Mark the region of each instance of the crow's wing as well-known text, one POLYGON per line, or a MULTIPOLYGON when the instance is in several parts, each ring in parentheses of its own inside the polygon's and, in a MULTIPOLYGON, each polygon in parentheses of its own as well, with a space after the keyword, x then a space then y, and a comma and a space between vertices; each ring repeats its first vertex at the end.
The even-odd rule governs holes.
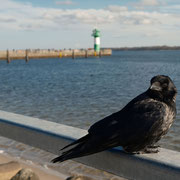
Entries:
POLYGON ((96 153, 113 147, 120 146, 127 146, 131 144, 143 143, 145 139, 149 134, 149 133, 156 132, 158 128, 160 128, 166 114, 165 104, 148 98, 143 100, 142 99, 130 102, 127 106, 120 111, 111 115, 92 125, 88 131, 89 133, 85 136, 79 139, 66 147, 73 145, 77 145, 76 146, 66 151, 60 156, 51 161, 56 162, 58 161, 61 162, 66 160, 96 153))
POLYGON ((126 144, 131 142, 132 141, 143 139, 145 137, 147 137, 150 132, 154 132, 159 128, 160 128, 166 115, 166 105, 163 103, 156 101, 152 99, 146 99, 144 100, 138 101, 128 104, 125 108, 120 111, 109 116, 91 126, 89 130, 88 129, 89 134, 96 137, 102 142, 102 140, 106 139, 106 143, 108 141, 112 141, 117 144, 122 145, 126 145, 126 144))

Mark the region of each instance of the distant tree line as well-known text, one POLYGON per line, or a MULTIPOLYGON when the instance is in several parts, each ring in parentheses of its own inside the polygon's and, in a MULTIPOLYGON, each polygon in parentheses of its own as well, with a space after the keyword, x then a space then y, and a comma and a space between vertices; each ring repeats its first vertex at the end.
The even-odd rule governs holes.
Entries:
POLYGON ((180 46, 169 46, 163 45, 165 46, 154 46, 140 47, 127 47, 113 48, 110 49, 114 50, 120 50, 124 51, 133 50, 137 51, 140 50, 180 50, 180 46))

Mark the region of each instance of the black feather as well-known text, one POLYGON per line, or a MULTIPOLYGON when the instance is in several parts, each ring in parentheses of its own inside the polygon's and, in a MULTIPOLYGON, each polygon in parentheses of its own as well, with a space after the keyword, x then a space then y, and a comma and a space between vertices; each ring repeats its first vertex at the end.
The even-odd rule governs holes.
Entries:
POLYGON ((69 147, 82 142, 86 140, 88 137, 88 135, 84 136, 81 138, 69 144, 61 149, 62 150, 63 150, 69 147))
POLYGON ((88 155, 95 153, 114 147, 118 146, 122 146, 125 151, 129 153, 150 152, 157 152, 153 147, 155 143, 161 139, 168 131, 174 120, 176 115, 176 106, 175 102, 177 91, 175 86, 171 79, 167 76, 159 75, 152 78, 150 88, 145 92, 141 94, 128 103, 123 109, 97 122, 89 128, 87 135, 66 146, 61 150, 63 150, 71 146, 76 145, 68 150, 62 153, 62 155, 52 160, 53 163, 58 162, 62 162, 66 160, 88 155))

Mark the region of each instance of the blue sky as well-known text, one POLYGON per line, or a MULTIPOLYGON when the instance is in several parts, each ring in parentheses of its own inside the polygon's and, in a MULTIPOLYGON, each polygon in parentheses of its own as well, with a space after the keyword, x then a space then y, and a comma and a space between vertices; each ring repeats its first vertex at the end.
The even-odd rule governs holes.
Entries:
POLYGON ((112 4, 121 5, 128 4, 126 3, 131 1, 127 0, 91 0, 87 1, 83 0, 31 0, 27 1, 21 0, 17 0, 17 2, 23 2, 21 3, 27 2, 31 3, 33 6, 40 7, 52 8, 75 9, 80 8, 85 9, 89 9, 91 8, 96 9, 103 8, 107 7, 107 6, 112 4))
POLYGON ((93 37, 91 37, 92 30, 96 27, 100 29, 101 33, 101 47, 124 47, 161 45, 180 46, 180 0, 92 0, 88 1, 80 0, 0 0, 0 37, 1 41, 0 46, 0 50, 9 49, 42 48, 40 49, 54 48, 58 49, 67 48, 89 48, 93 47, 93 37))

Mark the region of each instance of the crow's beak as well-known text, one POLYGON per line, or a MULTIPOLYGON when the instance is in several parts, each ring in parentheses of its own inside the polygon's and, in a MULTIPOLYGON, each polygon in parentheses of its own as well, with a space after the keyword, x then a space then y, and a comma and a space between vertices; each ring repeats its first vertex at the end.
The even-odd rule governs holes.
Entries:
POLYGON ((162 91, 162 89, 159 82, 153 82, 155 83, 151 84, 150 89, 153 90, 158 91, 162 91))

